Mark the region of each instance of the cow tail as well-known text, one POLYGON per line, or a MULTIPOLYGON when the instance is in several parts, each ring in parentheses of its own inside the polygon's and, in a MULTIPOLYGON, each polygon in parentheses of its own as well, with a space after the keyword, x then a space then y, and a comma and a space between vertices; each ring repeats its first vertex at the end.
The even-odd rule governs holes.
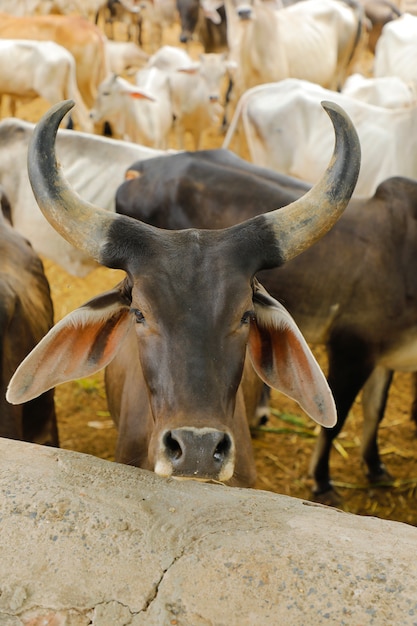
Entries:
POLYGON ((350 7, 355 14, 357 19, 357 27, 356 32, 351 51, 346 63, 346 72, 351 63, 358 48, 365 26, 365 12, 364 8, 362 4, 356 0, 342 0, 348 7, 350 7))
POLYGON ((248 101, 253 94, 264 90, 268 90, 270 84, 261 84, 256 86, 249 89, 242 94, 237 104, 232 118, 224 140, 222 146, 223 149, 228 149, 240 121, 243 123, 243 113, 248 101))
POLYGON ((89 117, 89 112, 78 86, 76 75, 76 66, 74 61, 74 64, 70 64, 67 68, 68 74, 66 82, 66 99, 72 99, 77 104, 73 114, 79 126, 81 131, 88 132, 92 132, 92 124, 89 117))

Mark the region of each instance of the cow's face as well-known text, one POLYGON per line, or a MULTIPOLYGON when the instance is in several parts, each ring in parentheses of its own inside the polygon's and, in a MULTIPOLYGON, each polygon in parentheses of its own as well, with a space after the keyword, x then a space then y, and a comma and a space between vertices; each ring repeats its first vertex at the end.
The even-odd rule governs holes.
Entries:
POLYGON ((241 21, 245 21, 253 19, 254 4, 254 0, 232 0, 231 3, 238 17, 241 21))
POLYGON ((247 278, 237 277, 224 265, 219 249, 217 255, 209 254, 206 243, 193 231, 185 231, 180 248, 184 253, 169 253, 147 272, 141 272, 134 278, 131 310, 134 318, 141 365, 148 392, 154 425, 149 452, 151 463, 158 473, 166 475, 188 473, 224 481, 229 480, 234 473, 235 437, 235 425, 234 421, 236 397, 242 374, 253 307, 251 284, 247 278))

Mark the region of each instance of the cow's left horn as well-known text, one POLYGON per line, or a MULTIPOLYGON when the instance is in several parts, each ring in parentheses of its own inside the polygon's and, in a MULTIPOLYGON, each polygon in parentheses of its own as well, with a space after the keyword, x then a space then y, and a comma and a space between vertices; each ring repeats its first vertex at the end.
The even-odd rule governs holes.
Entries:
POLYGON ((81 199, 68 183, 57 164, 54 147, 57 131, 60 123, 65 115, 75 104, 71 99, 54 105, 43 117, 36 126, 28 150, 28 169, 29 177, 35 197, 40 208, 45 216, 51 224, 67 241, 86 253, 100 263, 103 263, 102 250, 109 229, 113 222, 125 218, 123 216, 101 209, 86 201, 81 199))
MULTIPOLYGON (((356 131, 350 119, 343 109, 333 102, 323 101, 322 105, 333 123, 335 134, 335 145, 333 155, 327 168, 321 179, 303 196, 298 200, 283 208, 263 215, 273 229, 275 235, 276 245, 279 252, 280 263, 288 261, 310 246, 328 232, 341 215, 348 203, 354 190, 360 170, 361 154, 360 142, 356 131)), ((267 268, 276 265, 276 259, 264 258, 262 265, 267 268)))

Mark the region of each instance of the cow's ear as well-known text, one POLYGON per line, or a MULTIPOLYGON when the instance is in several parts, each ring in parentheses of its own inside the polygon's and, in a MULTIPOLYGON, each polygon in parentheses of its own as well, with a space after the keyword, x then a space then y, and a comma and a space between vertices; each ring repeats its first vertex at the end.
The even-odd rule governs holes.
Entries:
POLYGON ((295 400, 308 415, 319 424, 326 427, 333 427, 337 420, 336 408, 332 394, 325 377, 309 347, 296 324, 286 309, 259 286, 254 295, 255 316, 251 321, 249 337, 249 352, 252 363, 256 372, 265 383, 295 400))
POLYGON ((196 62, 195 62, 191 65, 186 67, 180 68, 179 67, 176 71, 183 74, 194 75, 198 73, 200 68, 200 63, 196 62))
POLYGON ((134 99, 142 99, 147 100, 153 102, 155 102, 155 98, 139 89, 133 88, 122 92, 134 99))
POLYGON ((61 383, 91 375, 105 367, 114 357, 125 336, 134 323, 127 300, 117 288, 91 300, 65 317, 55 325, 22 362, 11 379, 6 396, 7 400, 13 404, 19 404, 30 400, 61 383))

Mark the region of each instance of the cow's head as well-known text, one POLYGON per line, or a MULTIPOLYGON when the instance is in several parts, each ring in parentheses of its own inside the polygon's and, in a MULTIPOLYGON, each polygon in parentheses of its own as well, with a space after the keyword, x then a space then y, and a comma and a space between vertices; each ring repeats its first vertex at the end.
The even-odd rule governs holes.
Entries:
POLYGON ((90 117, 95 124, 109 117, 120 114, 121 111, 124 111, 124 104, 128 99, 143 100, 154 102, 155 100, 151 95, 147 94, 142 90, 116 74, 111 74, 101 82, 99 86, 97 95, 93 107, 90 112, 90 117))
POLYGON ((335 127, 336 141, 333 158, 320 182, 299 200, 282 209, 261 215, 228 229, 168 231, 156 228, 125 216, 108 212, 83 201, 69 186, 56 162, 54 143, 60 120, 73 104, 67 102, 54 106, 36 126, 28 157, 29 175, 38 204, 49 221, 65 239, 107 267, 125 270, 127 277, 119 287, 94 299, 59 322, 19 367, 9 386, 8 399, 14 403, 23 402, 62 382, 94 373, 108 364, 133 328, 136 334, 139 356, 154 423, 149 452, 153 468, 160 474, 195 476, 226 481, 233 475, 236 455, 234 413, 247 347, 255 370, 264 381, 294 398, 320 425, 331 426, 337 421, 333 400, 324 377, 295 324, 284 308, 264 291, 254 278, 258 271, 279 266, 304 250, 327 232, 342 213, 353 191, 359 171, 360 149, 357 135, 348 118, 338 106, 330 103, 323 104, 335 127))

